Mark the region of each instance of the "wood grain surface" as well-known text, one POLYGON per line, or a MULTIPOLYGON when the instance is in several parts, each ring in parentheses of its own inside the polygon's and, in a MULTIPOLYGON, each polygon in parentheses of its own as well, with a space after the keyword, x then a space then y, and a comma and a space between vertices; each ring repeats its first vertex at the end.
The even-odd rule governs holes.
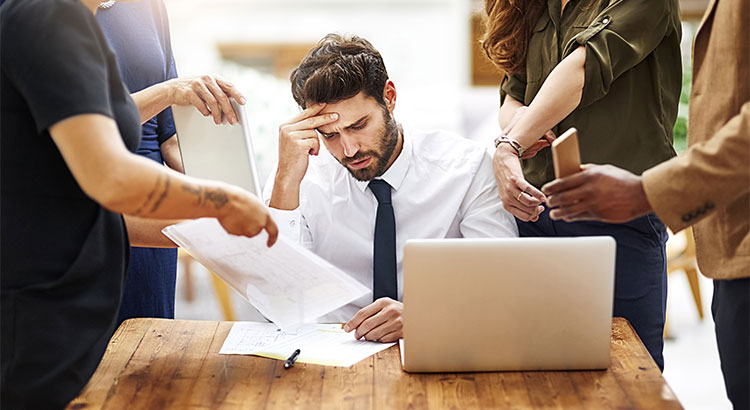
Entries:
POLYGON ((292 409, 301 408, 350 409, 454 409, 487 408, 521 409, 530 408, 553 409, 678 409, 682 407, 628 322, 621 318, 614 318, 610 369, 603 371, 512 372, 478 373, 413 374, 402 372, 398 345, 391 347, 348 368, 313 365, 298 363, 292 370, 284 370, 282 361, 252 356, 217 354, 233 323, 156 319, 132 319, 124 322, 114 335, 96 372, 81 394, 68 405, 67 409, 292 409))

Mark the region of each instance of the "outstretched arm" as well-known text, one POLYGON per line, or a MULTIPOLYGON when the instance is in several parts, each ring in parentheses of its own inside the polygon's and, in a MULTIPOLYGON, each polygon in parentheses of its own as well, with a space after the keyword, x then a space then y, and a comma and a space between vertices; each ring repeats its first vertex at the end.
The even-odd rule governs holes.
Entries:
POLYGON ((228 184, 188 177, 128 151, 123 143, 114 120, 106 116, 98 114, 84 114, 66 118, 50 127, 50 133, 73 176, 86 194, 106 208, 118 213, 152 219, 174 219, 208 217, 216 217, 229 233, 250 236, 254 236, 264 229, 269 233, 269 247, 276 239, 277 229, 266 208, 259 199, 239 188, 228 184))

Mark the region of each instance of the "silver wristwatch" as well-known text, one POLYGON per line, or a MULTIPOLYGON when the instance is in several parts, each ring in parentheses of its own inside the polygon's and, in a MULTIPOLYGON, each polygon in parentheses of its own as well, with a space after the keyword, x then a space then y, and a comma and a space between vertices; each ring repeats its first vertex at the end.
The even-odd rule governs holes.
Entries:
POLYGON ((512 147, 513 147, 516 152, 518 157, 521 158, 525 150, 525 149, 521 144, 514 140, 509 138, 505 134, 500 134, 494 141, 496 149, 501 143, 508 143, 512 147))

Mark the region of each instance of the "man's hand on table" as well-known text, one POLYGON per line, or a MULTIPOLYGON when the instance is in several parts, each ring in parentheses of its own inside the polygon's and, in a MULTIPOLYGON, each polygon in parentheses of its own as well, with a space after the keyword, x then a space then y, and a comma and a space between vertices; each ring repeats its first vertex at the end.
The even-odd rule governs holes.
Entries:
POLYGON ((355 331, 354 337, 358 340, 362 338, 369 341, 388 342, 394 342, 399 340, 402 336, 402 321, 403 303, 399 302, 387 297, 383 297, 358 311, 351 320, 344 325, 344 330, 347 332, 355 331))

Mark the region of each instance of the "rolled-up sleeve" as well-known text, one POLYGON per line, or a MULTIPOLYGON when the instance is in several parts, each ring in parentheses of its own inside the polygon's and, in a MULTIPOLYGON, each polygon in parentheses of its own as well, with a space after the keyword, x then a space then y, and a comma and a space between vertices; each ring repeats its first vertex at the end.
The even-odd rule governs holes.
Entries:
POLYGON ((526 81, 524 76, 516 75, 510 75, 506 74, 501 84, 500 93, 501 105, 508 94, 514 99, 522 103, 523 103, 526 91, 526 81))
POLYGON ((599 13, 586 29, 576 35, 565 48, 564 56, 568 55, 580 45, 586 46, 585 81, 581 104, 584 107, 604 97, 609 91, 611 84, 621 75, 641 62, 658 47, 664 38, 674 30, 673 11, 673 2, 669 0, 621 0, 616 1, 599 13))
POLYGON ((643 173, 643 186, 649 202, 657 215, 671 229, 676 232, 696 223, 718 210, 724 209, 743 195, 747 196, 750 188, 750 102, 746 102, 741 108, 741 112, 731 119, 708 140, 691 146, 685 154, 662 163, 648 170, 643 173))

